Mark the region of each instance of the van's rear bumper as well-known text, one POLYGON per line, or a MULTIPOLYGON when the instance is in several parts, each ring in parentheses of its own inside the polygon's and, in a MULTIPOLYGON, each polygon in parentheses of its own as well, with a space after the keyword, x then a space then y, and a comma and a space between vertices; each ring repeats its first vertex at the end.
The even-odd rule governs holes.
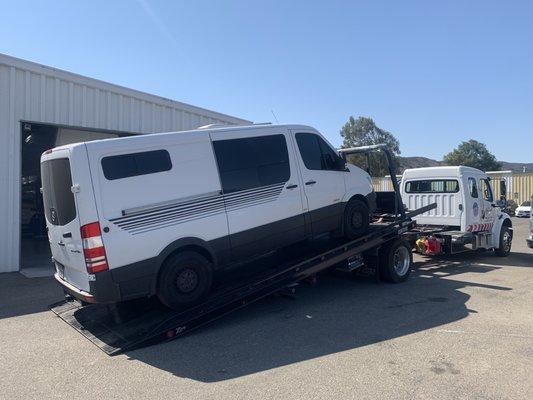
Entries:
POLYGON ((155 282, 157 275, 157 265, 152 258, 148 260, 117 268, 95 274, 94 279, 89 281, 89 291, 84 291, 79 289, 64 279, 56 272, 54 276, 57 281, 67 293, 80 300, 89 303, 114 303, 155 294, 155 282))
POLYGON ((62 278, 61 278, 57 272, 53 275, 56 280, 68 294, 82 301, 90 303, 95 303, 97 302, 92 294, 86 292, 79 289, 72 285, 62 278))

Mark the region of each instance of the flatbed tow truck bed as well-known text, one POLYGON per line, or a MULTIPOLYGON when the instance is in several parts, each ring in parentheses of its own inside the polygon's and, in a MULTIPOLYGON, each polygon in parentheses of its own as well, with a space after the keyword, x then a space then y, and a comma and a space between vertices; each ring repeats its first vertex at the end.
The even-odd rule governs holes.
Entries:
POLYGON ((388 222, 373 223, 368 233, 361 237, 349 242, 331 242, 313 243, 302 251, 291 254, 290 250, 282 254, 279 260, 267 258, 261 272, 235 282, 223 282, 205 302, 183 311, 175 311, 167 308, 154 300, 135 301, 124 305, 114 307, 96 304, 84 305, 73 299, 67 299, 50 306, 51 310, 64 321, 110 356, 130 350, 174 339, 242 307, 273 294, 286 292, 300 282, 332 267, 341 267, 349 272, 356 271, 379 278, 379 249, 395 240, 402 240, 402 235, 416 225, 410 217, 427 211, 437 205, 432 204, 388 222))

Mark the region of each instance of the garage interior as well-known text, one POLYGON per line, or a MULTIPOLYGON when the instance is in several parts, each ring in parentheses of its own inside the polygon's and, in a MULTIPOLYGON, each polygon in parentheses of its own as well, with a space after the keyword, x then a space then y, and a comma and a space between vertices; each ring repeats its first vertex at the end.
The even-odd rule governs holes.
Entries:
POLYGON ((45 150, 65 144, 111 138, 132 135, 128 133, 122 133, 83 129, 73 127, 27 122, 21 122, 21 207, 20 224, 21 240, 20 255, 21 273, 28 277, 38 277, 51 276, 53 272, 53 266, 51 262, 51 255, 48 241, 41 193, 40 156, 45 150))

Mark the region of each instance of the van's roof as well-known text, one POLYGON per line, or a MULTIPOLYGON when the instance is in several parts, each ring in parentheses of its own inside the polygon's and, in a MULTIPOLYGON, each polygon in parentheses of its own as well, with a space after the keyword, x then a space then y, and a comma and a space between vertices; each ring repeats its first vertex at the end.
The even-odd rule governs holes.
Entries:
POLYGON ((408 176, 410 178, 442 177, 459 176, 463 175, 465 173, 479 173, 484 174, 481 170, 474 168, 466 166, 440 166, 438 167, 430 167, 418 168, 406 169, 403 174, 403 179, 408 176))
POLYGON ((316 129, 310 126, 298 124, 254 124, 252 125, 241 125, 237 126, 233 125, 223 126, 224 127, 218 126, 194 129, 195 130, 177 131, 165 132, 149 134, 141 134, 130 136, 108 139, 103 139, 91 141, 68 144, 56 147, 55 149, 64 149, 82 145, 86 143, 100 143, 104 141, 124 141, 126 142, 133 141, 137 142, 146 140, 151 141, 155 138, 159 138, 165 135, 171 135, 175 134, 180 136, 189 137, 196 135, 205 134, 206 132, 241 131, 256 129, 274 129, 278 128, 293 129, 300 129, 308 131, 316 131, 316 129))

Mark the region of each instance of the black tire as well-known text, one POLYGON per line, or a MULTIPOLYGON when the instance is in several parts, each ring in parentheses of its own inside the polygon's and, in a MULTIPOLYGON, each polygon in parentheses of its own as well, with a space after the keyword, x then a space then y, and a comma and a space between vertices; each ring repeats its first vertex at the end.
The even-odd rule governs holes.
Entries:
POLYGON ((346 205, 344 213, 344 235, 347 239, 352 240, 362 235, 367 232, 370 222, 370 212, 366 203, 359 199, 352 199, 346 205))
POLYGON ((513 236, 511 231, 508 226, 502 226, 500 233, 499 244, 499 248, 494 250, 495 255, 499 257, 504 257, 508 256, 511 250, 512 244, 512 240, 513 236))
POLYGON ((181 309, 198 303, 205 298, 211 289, 213 278, 213 274, 211 265, 207 259, 198 253, 191 251, 184 251, 170 256, 164 263, 160 271, 158 280, 157 295, 160 301, 169 308, 177 309, 181 309))
POLYGON ((410 245, 405 239, 396 239, 384 245, 379 252, 379 269, 380 277, 382 280, 394 283, 398 283, 407 280, 411 272, 412 260, 412 250, 410 245))

